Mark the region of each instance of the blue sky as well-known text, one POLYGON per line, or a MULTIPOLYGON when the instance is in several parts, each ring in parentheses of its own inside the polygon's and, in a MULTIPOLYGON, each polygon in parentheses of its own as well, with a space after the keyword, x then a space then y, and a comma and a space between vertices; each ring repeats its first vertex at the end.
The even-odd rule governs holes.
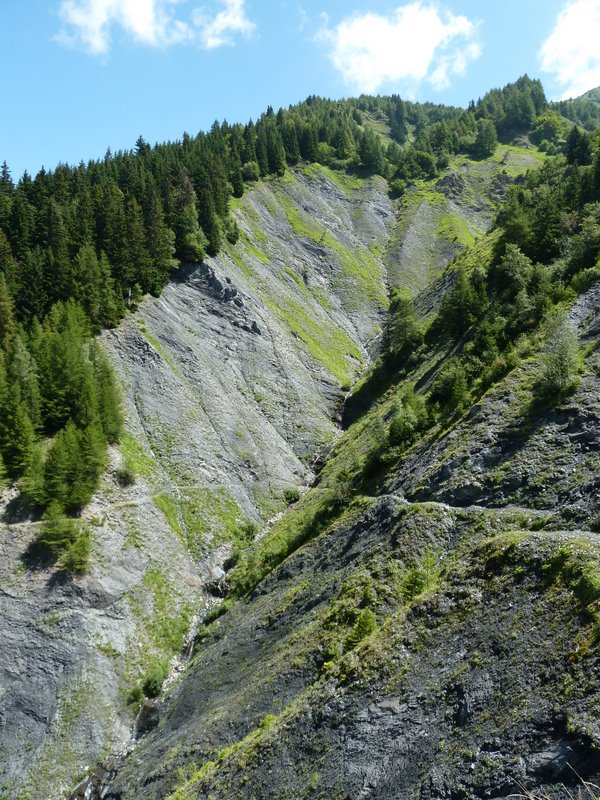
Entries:
POLYGON ((550 99, 575 95, 600 84, 600 0, 399 0, 90 0, 4 0, 0 5, 1 52, 0 89, 4 110, 0 127, 0 161, 7 160, 15 179, 26 169, 34 175, 39 168, 101 157, 109 145, 113 150, 131 148, 140 132, 150 144, 208 128, 215 119, 245 122, 268 107, 288 106, 312 94, 335 98, 361 93, 398 93, 407 98, 461 105, 526 73, 541 78, 550 99))

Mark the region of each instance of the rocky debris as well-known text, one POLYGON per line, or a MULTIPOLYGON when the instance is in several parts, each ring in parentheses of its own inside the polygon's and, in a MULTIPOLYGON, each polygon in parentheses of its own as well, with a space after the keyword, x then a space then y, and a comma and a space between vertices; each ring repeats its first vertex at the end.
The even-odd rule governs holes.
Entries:
MULTIPOLYGON (((181 684, 163 700, 163 718, 113 780, 108 798, 147 800, 170 793, 187 764, 216 762, 188 791, 189 797, 292 799, 309 797, 393 800, 415 796, 432 800, 502 800, 529 791, 560 800, 574 796, 580 776, 598 784, 600 732, 595 710, 599 701, 600 663, 592 619, 579 598, 573 576, 551 577, 557 554, 580 552, 592 571, 600 561, 600 541, 597 534, 600 461, 600 358, 590 354, 580 388, 561 407, 531 412, 526 402, 538 365, 528 360, 492 389, 446 435, 419 443, 403 459, 388 492, 300 548, 264 580, 249 599, 234 606, 205 641, 181 684), (379 627, 362 647, 340 659, 326 635, 335 636, 331 613, 341 627, 351 586, 374 589, 379 627), (442 579, 412 605, 390 599, 394 579, 385 572, 392 562, 401 576, 412 565, 423 565, 425 553, 439 553, 442 579), (185 741, 186 755, 168 758, 185 741)), ((571 317, 583 340, 598 324, 597 285, 574 306, 571 317)))
MULTIPOLYGON (((431 499, 456 505, 477 505, 495 508, 513 506, 529 507, 542 511, 553 511, 559 523, 586 528, 598 524, 598 473, 600 469, 600 407, 597 400, 599 389, 600 359, 596 351, 588 359, 580 386, 566 402, 553 409, 532 409, 531 390, 540 366, 528 361, 488 392, 450 432, 436 441, 423 440, 407 455, 393 481, 394 491, 403 491, 407 498, 414 500, 431 499)), ((582 343, 587 341, 600 320, 600 281, 578 298, 568 315, 578 328, 582 343)))
MULTIPOLYGON (((187 764, 214 761, 217 750, 242 740, 188 793, 190 797, 214 796, 215 800, 253 796, 285 800, 304 796, 393 799, 416 796, 447 800, 513 797, 523 787, 547 791, 558 800, 567 800, 577 780, 569 764, 583 777, 595 780, 599 772, 595 752, 600 733, 589 722, 597 698, 600 669, 597 654, 581 662, 568 662, 574 643, 583 632, 579 612, 568 589, 547 593, 540 567, 556 546, 555 533, 534 534, 522 546, 520 579, 514 582, 510 560, 485 570, 483 522, 492 512, 481 509, 456 510, 434 504, 416 507, 389 496, 291 556, 248 601, 233 608, 200 651, 179 688, 163 700, 164 714, 158 726, 141 744, 134 761, 126 762, 110 787, 109 798, 144 800, 167 795, 178 783, 177 775, 187 764), (320 670, 323 615, 353 576, 377 575, 392 558, 398 566, 413 563, 426 546, 448 554, 450 567, 441 584, 405 612, 380 609, 383 627, 357 657, 345 658, 328 679, 320 670), (168 759, 185 741, 185 756, 168 759), (565 682, 573 688, 568 696, 560 695, 565 682), (273 733, 264 721, 274 714, 273 733), (282 602, 294 592, 298 600, 282 602)), ((495 530, 510 530, 511 522, 498 515, 495 530)), ((577 542, 577 534, 563 533, 564 543, 577 542)))
POLYGON ((458 198, 464 191, 467 186, 467 183, 464 177, 458 173, 453 172, 446 175, 437 181, 435 185, 436 189, 448 197, 454 199, 458 198))
POLYGON ((494 200, 498 203, 503 201, 509 186, 513 184, 518 180, 503 171, 496 175, 493 180, 491 190, 491 194, 494 200))

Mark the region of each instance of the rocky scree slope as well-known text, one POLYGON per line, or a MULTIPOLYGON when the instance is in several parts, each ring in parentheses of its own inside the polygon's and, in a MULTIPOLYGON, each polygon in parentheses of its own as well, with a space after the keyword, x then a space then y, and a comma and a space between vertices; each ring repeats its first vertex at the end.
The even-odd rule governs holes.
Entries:
POLYGON ((394 219, 384 179, 352 180, 315 167, 258 185, 234 209, 242 237, 217 258, 183 270, 158 299, 149 298, 115 330, 102 337, 124 386, 127 431, 120 449, 111 453, 111 466, 84 517, 92 526, 94 550, 89 574, 70 578, 38 559, 33 544, 40 522, 13 515, 15 490, 4 492, 0 544, 0 797, 38 800, 63 797, 93 763, 127 742, 142 682, 164 675, 173 656, 179 653, 195 616, 207 605, 206 585, 218 586, 233 544, 243 541, 284 506, 284 490, 311 482, 313 457, 336 436, 335 417, 344 392, 369 358, 369 348, 379 332, 387 302, 387 277, 382 258, 394 219), (124 487, 118 480, 119 469, 135 474, 135 484, 124 487))

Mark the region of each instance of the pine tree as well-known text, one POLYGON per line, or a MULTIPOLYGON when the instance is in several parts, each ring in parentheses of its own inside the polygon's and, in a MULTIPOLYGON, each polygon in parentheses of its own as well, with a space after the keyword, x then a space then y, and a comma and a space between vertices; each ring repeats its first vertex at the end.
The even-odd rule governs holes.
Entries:
POLYGON ((385 163, 382 146, 379 139, 376 134, 367 129, 363 133, 360 140, 359 149, 359 153, 362 164, 368 171, 383 175, 385 172, 385 163))
POLYGON ((24 259, 20 264, 19 277, 19 284, 16 292, 15 301, 20 314, 20 319, 28 321, 36 317, 39 319, 43 317, 49 305, 46 276, 47 268, 47 256, 39 246, 26 253, 24 259))
POLYGON ((98 261, 98 266, 100 294, 100 313, 99 322, 104 327, 112 328, 116 327, 119 321, 125 314, 125 306, 122 295, 116 288, 108 258, 104 252, 102 252, 98 261))
POLYGON ((203 260, 205 256, 205 248, 209 245, 206 237, 200 227, 198 220, 197 201, 195 191, 188 174, 184 171, 180 174, 174 194, 175 221, 174 226, 176 240, 176 254, 179 259, 185 262, 198 262, 203 260))
POLYGON ((49 205, 47 219, 47 245, 49 249, 50 278, 52 290, 52 296, 54 300, 67 299, 72 296, 76 288, 74 271, 69 257, 68 238, 61 207, 52 199, 49 205))
POLYGON ((33 208, 26 197, 21 183, 13 195, 10 213, 8 234, 10 241, 12 253, 18 261, 22 262, 26 259, 27 254, 33 243, 33 236, 35 228, 35 213, 33 208))
POLYGON ((296 165, 300 160, 301 156, 296 127, 296 124, 293 120, 285 119, 281 131, 282 139, 285 150, 286 160, 289 165, 296 165))
POLYGON ((76 426, 70 420, 65 427, 55 437, 51 446, 44 464, 44 497, 46 505, 56 500, 66 510, 81 508, 81 499, 80 486, 85 479, 85 466, 81 450, 80 438, 76 426))
POLYGON ((159 196, 155 189, 151 188, 148 192, 146 201, 145 214, 146 247, 149 257, 149 265, 147 281, 147 290, 154 294, 158 294, 166 282, 172 269, 178 265, 174 257, 175 247, 175 234, 166 224, 165 218, 159 196))
POLYGON ((548 341, 544 355, 544 365, 543 372, 536 390, 537 398, 544 402, 565 398, 574 390, 580 381, 579 376, 582 360, 578 344, 577 332, 567 318, 557 324, 548 341))
POLYGON ((473 149, 474 155, 479 158, 486 158, 492 155, 495 151, 498 143, 496 131, 494 124, 490 119, 479 119, 477 122, 477 134, 473 149))
POLYGON ((67 518, 61 505, 58 501, 54 500, 50 504, 44 515, 43 522, 40 534, 38 538, 38 542, 57 555, 67 547, 72 540, 74 531, 74 521, 67 518))
POLYGON ((36 364, 25 344, 24 333, 18 331, 13 341, 8 361, 7 374, 9 382, 17 387, 20 398, 35 429, 39 429, 41 425, 41 398, 36 364))
POLYGON ((236 156, 232 161, 232 164, 230 174, 230 178, 232 186, 232 192, 234 197, 238 198, 242 197, 244 190, 242 167, 240 159, 236 156))
POLYGON ((267 156, 269 168, 269 172, 282 176, 285 174, 286 164, 286 153, 282 139, 279 131, 275 124, 269 124, 267 127, 267 156))
POLYGON ((75 297, 85 310, 93 325, 97 327, 101 321, 101 279, 97 256, 94 247, 87 241, 80 249, 75 260, 75 297))
POLYGON ((259 167, 261 178, 269 174, 269 167, 268 150, 266 130, 264 124, 258 124, 257 129, 256 157, 259 167))
POLYGON ((17 267, 13 257, 9 242, 3 230, 0 229, 0 272, 4 274, 8 286, 10 291, 14 295, 18 286, 17 267))
POLYGON ((91 498, 97 487, 99 477, 105 469, 106 463, 106 441, 99 424, 95 423, 87 426, 78 432, 79 440, 79 448, 81 457, 82 471, 72 486, 71 498, 72 504, 77 507, 83 507, 91 498))
POLYGON ((33 425, 24 406, 20 401, 19 394, 16 388, 9 386, 9 396, 7 406, 3 411, 2 427, 0 431, 0 442, 5 465, 11 475, 16 477, 22 474, 29 463, 35 442, 35 433, 33 425))
POLYGON ((123 419, 121 395, 115 379, 114 371, 100 345, 96 340, 90 343, 90 356, 94 369, 97 389, 98 407, 98 418, 107 442, 114 443, 118 441, 123 425, 123 419))
POLYGON ((0 348, 7 352, 12 342, 15 335, 16 328, 14 312, 14 304, 8 288, 4 274, 0 272, 0 348))
POLYGON ((1 453, 0 454, 0 490, 6 486, 8 478, 6 469, 5 468, 1 453))

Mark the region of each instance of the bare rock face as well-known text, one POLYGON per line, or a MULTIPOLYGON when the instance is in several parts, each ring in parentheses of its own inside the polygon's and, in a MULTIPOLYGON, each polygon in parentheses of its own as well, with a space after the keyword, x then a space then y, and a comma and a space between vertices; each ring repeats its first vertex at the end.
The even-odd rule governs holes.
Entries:
POLYGON ((125 398, 127 432, 120 452, 115 450, 100 490, 83 515, 93 528, 94 552, 88 575, 65 578, 51 565, 38 562, 33 544, 39 523, 12 515, 13 496, 5 492, 0 530, 0 796, 49 800, 66 796, 84 771, 112 751, 127 747, 143 681, 156 670, 178 669, 178 655, 197 616, 213 600, 203 587, 221 582, 233 542, 252 523, 260 527, 284 506, 283 491, 312 481, 312 460, 336 433, 335 417, 344 391, 369 357, 370 341, 377 337, 387 302, 386 275, 381 258, 393 216, 385 182, 378 178, 341 185, 325 170, 313 169, 261 185, 244 197, 235 211, 242 238, 217 258, 181 269, 159 299, 149 298, 115 330, 101 337, 122 381, 125 398), (126 465, 137 475, 134 486, 120 486, 117 470, 126 465))

